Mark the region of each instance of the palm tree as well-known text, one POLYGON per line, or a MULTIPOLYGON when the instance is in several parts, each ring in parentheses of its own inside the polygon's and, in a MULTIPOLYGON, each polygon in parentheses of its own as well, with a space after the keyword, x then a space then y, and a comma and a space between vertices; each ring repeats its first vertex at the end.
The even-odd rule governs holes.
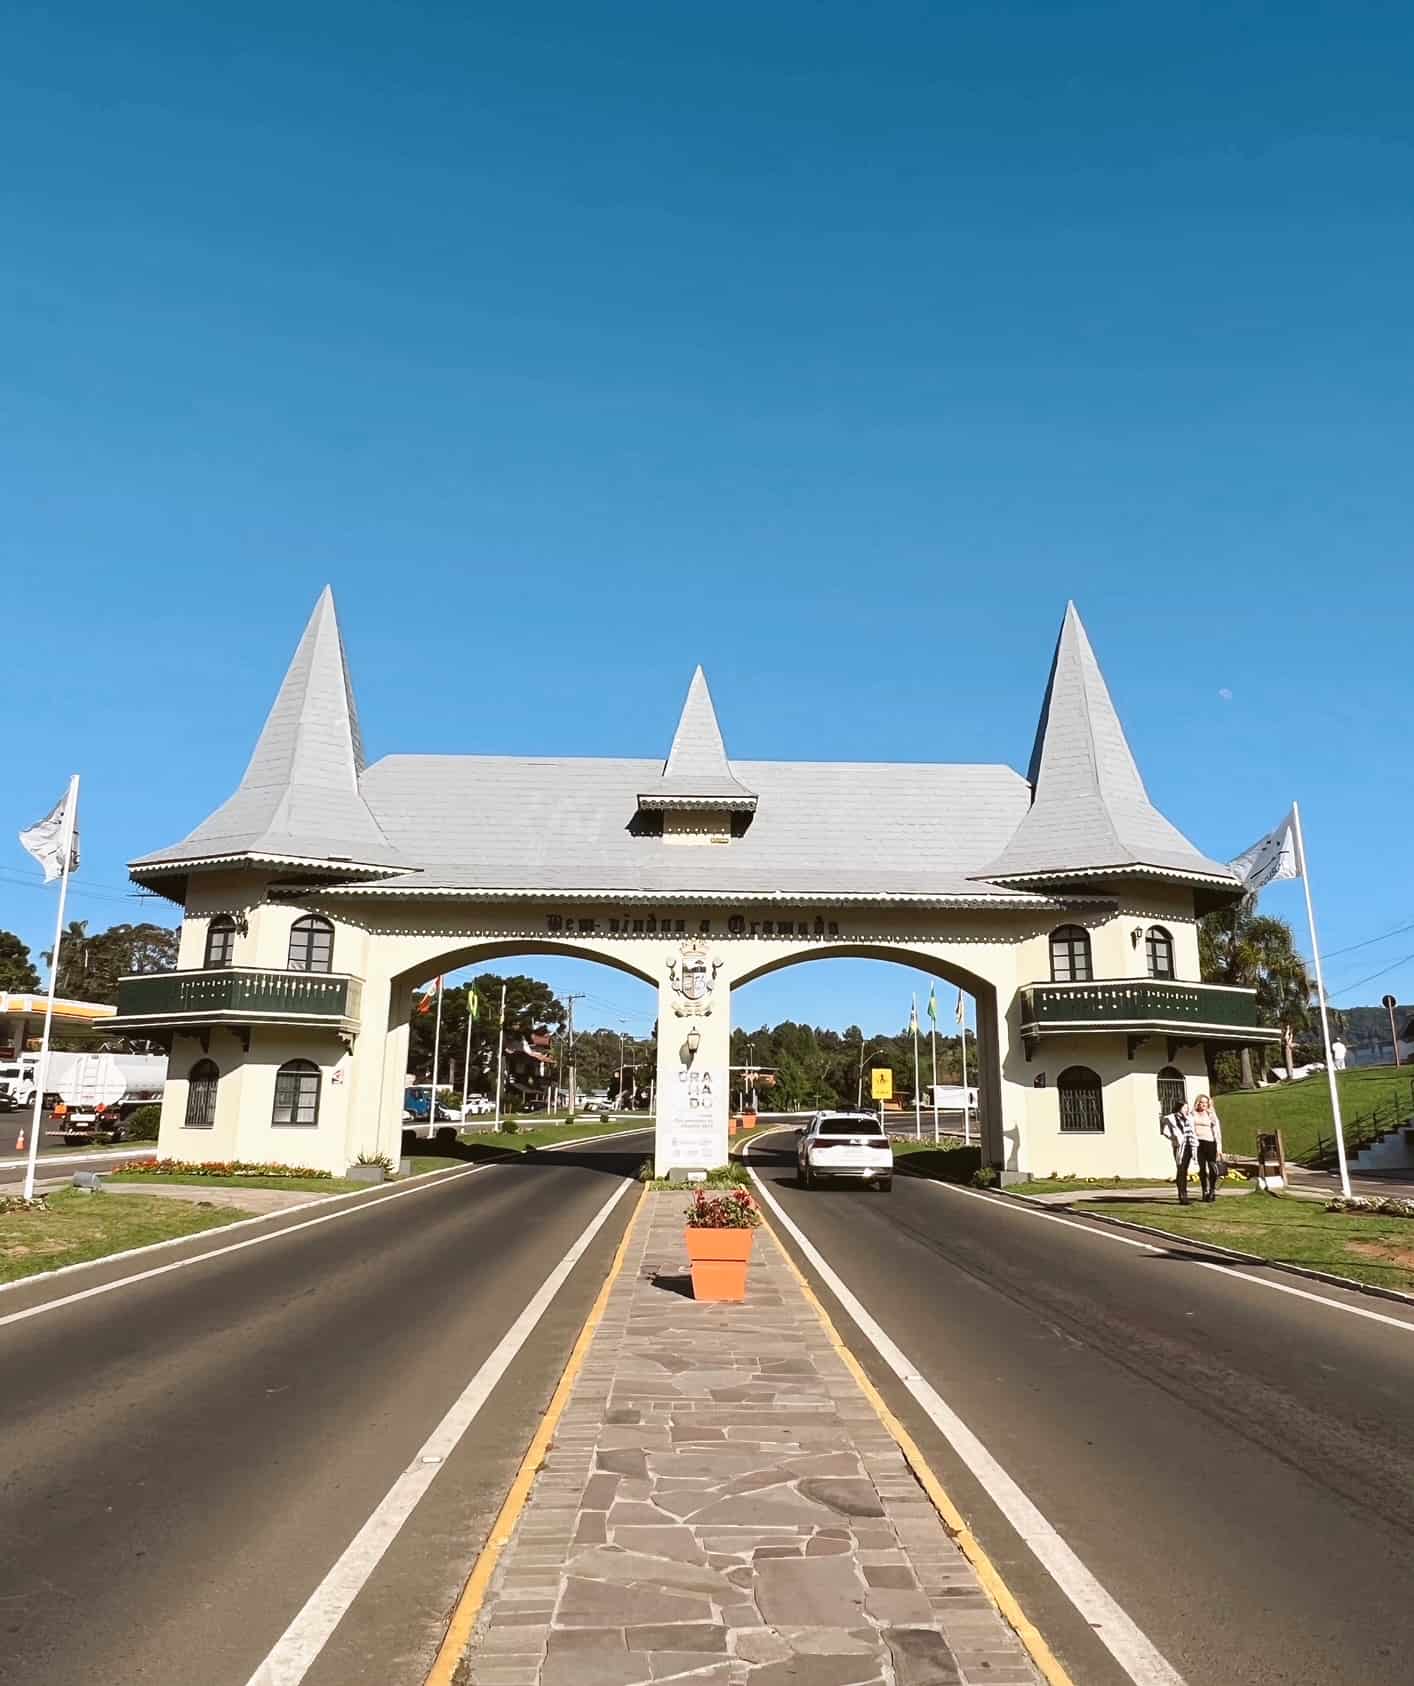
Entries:
MULTIPOLYGON (((1308 1026, 1312 986, 1304 960, 1296 948, 1292 928, 1284 919, 1257 914, 1254 899, 1245 899, 1230 908, 1211 913, 1202 920, 1199 933, 1200 961, 1204 980, 1255 989, 1259 1023, 1282 1030, 1285 1059, 1290 1076, 1295 1035, 1308 1026)), ((1255 1088, 1250 1048, 1241 1049, 1242 1087, 1255 1088)))
MULTIPOLYGON (((57 995, 77 998, 80 993, 87 966, 86 948, 88 937, 86 920, 72 920, 62 932, 59 945, 61 958, 60 972, 55 991, 57 995)), ((48 968, 53 966, 53 950, 41 951, 41 957, 48 968)))

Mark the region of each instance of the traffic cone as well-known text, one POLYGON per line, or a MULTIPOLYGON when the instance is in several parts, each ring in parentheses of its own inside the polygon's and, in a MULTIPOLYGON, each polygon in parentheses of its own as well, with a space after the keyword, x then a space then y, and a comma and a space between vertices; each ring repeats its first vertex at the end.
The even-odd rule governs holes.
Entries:
POLYGON ((26 1144, 26 1137, 24 1127, 22 1123, 15 1146, 15 1152, 24 1152, 26 1144))

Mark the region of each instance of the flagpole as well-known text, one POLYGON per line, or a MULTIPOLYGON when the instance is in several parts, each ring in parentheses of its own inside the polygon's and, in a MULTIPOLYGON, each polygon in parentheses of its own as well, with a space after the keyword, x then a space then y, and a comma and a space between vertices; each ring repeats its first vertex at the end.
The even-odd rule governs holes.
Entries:
POLYGON ((915 1140, 921 1140, 921 1108, 919 1046, 919 1029, 915 995, 912 1007, 912 1026, 914 1049, 915 1080, 914 1089, 915 1113, 915 1140))
POLYGON ((465 1044, 462 1099, 462 1122, 466 1120, 469 1091, 470 1050, 472 1029, 474 1020, 473 1003, 475 999, 475 984, 469 981, 466 988, 467 998, 467 1024, 465 1044))
POLYGON ((1352 1194, 1343 1136, 1343 1124, 1333 1057, 1325 988, 1314 911, 1309 870, 1298 803, 1293 802, 1292 814, 1309 926, 1321 1021, 1338 1164, 1342 1193, 1348 1199, 1352 1194))
POLYGON ((29 1144, 23 1188, 23 1199, 33 1199, 45 1092, 48 1073, 53 1012, 60 958, 60 951, 76 819, 79 774, 71 777, 66 803, 65 825, 62 842, 62 867, 53 946, 36 1090, 33 1105, 31 1140, 29 1144))
POLYGON ((970 1115, 966 1039, 967 1029, 964 1017, 960 1028, 964 1125, 964 1145, 970 1145, 970 1115))
POLYGON ((932 1064, 933 1134, 934 1145, 937 1145, 939 1140, 939 1121, 936 1042, 936 1015, 933 1015, 930 1027, 931 1060, 932 1064))
POLYGON ((507 985, 503 982, 501 994, 498 1039, 498 1053, 495 1118, 495 1127, 498 1132, 501 1124, 502 1088, 504 1057, 505 1009, 507 985))
POLYGON ((440 975, 437 980, 437 1004, 434 1034, 434 1048, 432 1066, 432 1076, 429 1115, 429 1122, 434 1138, 437 1123, 436 1115, 438 1080, 438 1071, 440 1056, 440 1039, 444 985, 444 980, 440 975))

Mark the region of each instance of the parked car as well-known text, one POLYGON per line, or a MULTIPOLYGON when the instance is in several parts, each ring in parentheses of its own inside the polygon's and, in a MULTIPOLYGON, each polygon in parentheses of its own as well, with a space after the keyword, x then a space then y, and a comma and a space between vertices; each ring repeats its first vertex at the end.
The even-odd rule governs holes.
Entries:
POLYGON ((431 1136, 435 1123, 458 1123, 457 1115, 440 1101, 435 1104, 435 1121, 430 1086, 420 1085, 405 1089, 403 1115, 405 1128, 409 1128, 418 1136, 431 1136))
POLYGON ((868 1113, 820 1113, 797 1136, 797 1171, 799 1187, 810 1189, 829 1179, 851 1180, 888 1192, 892 1187, 893 1149, 877 1117, 868 1113))
POLYGON ((612 1103, 606 1098, 599 1098, 595 1097, 586 1102, 581 1109, 585 1114, 608 1115, 613 1111, 612 1103))
POLYGON ((491 1115, 495 1114, 495 1103, 490 1097, 478 1095, 472 1095, 467 1097, 466 1105, 461 1109, 461 1116, 463 1120, 473 1117, 491 1115))

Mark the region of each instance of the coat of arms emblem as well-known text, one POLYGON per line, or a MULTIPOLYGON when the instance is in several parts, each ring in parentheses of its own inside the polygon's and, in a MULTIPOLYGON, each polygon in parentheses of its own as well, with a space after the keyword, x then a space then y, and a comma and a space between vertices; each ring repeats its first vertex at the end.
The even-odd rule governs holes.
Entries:
POLYGON ((679 998, 674 1004, 676 1013, 681 1016, 710 1014, 710 998, 722 961, 708 957, 704 944, 689 940, 681 945, 680 957, 671 959, 667 963, 669 978, 679 998))

